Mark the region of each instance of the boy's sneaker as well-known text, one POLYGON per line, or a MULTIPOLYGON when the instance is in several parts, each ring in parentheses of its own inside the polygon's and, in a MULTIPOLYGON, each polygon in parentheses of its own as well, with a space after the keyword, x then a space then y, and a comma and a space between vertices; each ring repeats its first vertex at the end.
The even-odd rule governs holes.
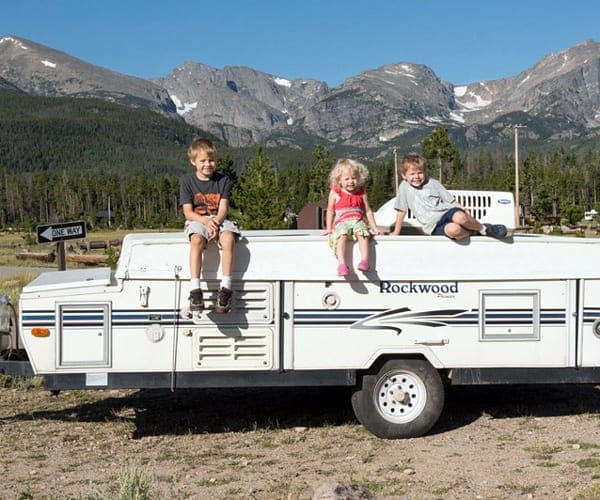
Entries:
POLYGON ((223 286, 218 293, 217 300, 215 304, 215 311, 220 314, 230 312, 232 305, 232 290, 223 286))
POLYGON ((201 288, 196 288, 198 289, 191 290, 189 298, 190 310, 196 312, 201 312, 204 308, 203 294, 201 288))
POLYGON ((486 231, 485 235, 495 238, 500 239, 506 237, 507 233, 507 230, 505 226, 501 224, 484 224, 486 231))

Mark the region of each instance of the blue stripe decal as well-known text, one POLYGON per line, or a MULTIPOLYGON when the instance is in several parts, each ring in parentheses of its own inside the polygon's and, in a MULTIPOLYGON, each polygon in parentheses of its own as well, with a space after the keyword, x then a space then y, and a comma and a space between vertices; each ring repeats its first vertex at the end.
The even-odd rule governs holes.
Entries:
MULTIPOLYGON (((293 318, 295 325, 327 325, 350 326, 358 322, 369 322, 379 316, 385 325, 395 321, 402 323, 420 324, 431 326, 475 326, 479 324, 480 319, 478 310, 449 310, 414 312, 404 308, 396 310, 375 309, 365 310, 351 309, 345 310, 299 309, 294 311, 293 318)), ((180 318, 180 311, 174 313, 173 309, 141 310, 126 309, 112 311, 111 324, 114 327, 122 326, 141 327, 152 324, 171 325, 176 322, 178 326, 195 325, 193 320, 180 318)), ((485 316, 486 323, 495 324, 533 324, 533 311, 513 310, 488 310, 485 316)), ((82 326, 102 326, 103 315, 94 309, 86 310, 78 309, 70 311, 66 309, 63 316, 64 325, 69 327, 82 326)), ((23 327, 45 327, 54 328, 56 324, 55 310, 32 310, 22 312, 21 319, 23 327)), ((566 325, 566 311, 559 309, 549 309, 540 311, 540 325, 566 325)), ((600 307, 588 307, 583 310, 583 323, 592 323, 600 318, 600 307)))
MULTIPOLYGON (((429 326, 462 326, 466 325, 477 326, 480 321, 479 311, 475 310, 468 311, 460 310, 448 310, 417 312, 413 312, 406 308, 397 310, 350 312, 345 311, 299 310, 294 312, 294 325, 329 325, 348 326, 353 325, 355 320, 361 323, 361 328, 367 328, 369 323, 373 326, 389 326, 394 322, 405 324, 417 324, 429 326)), ((484 321, 489 324, 522 325, 533 325, 533 312, 520 310, 509 311, 505 310, 498 311, 488 310, 485 315, 484 321)), ((540 312, 540 325, 562 325, 566 323, 566 312, 562 310, 551 309, 540 312)))

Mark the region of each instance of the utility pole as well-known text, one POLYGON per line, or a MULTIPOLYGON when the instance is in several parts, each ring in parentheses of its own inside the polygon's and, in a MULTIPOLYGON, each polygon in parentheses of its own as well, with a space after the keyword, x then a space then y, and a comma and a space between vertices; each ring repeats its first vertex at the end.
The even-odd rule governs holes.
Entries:
POLYGON ((397 153, 397 149, 395 146, 393 150, 394 160, 394 184, 395 194, 397 194, 398 190, 398 168, 397 153))
POLYGON ((519 168, 518 145, 518 129, 527 127, 524 125, 518 125, 513 125, 514 131, 515 162, 515 228, 520 227, 520 209, 519 186, 519 168))

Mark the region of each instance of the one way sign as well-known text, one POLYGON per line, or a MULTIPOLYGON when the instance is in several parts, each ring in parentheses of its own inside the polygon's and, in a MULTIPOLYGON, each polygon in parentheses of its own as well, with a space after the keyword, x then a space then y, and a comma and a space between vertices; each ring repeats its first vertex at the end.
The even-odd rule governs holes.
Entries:
POLYGON ((50 243, 76 239, 82 239, 86 237, 86 227, 84 221, 73 221, 69 222, 59 223, 54 224, 37 226, 36 230, 38 243, 50 243))

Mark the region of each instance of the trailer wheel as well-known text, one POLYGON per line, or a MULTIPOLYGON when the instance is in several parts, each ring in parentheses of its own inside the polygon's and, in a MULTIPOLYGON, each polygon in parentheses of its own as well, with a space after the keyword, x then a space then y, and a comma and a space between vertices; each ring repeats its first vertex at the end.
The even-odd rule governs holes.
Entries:
POLYGON ((426 361, 418 359, 396 359, 386 361, 381 367, 363 377, 361 386, 352 395, 352 404, 356 417, 370 432, 381 438, 391 439, 417 437, 427 432, 437 421, 443 408, 444 400, 444 387, 438 372, 426 361))

